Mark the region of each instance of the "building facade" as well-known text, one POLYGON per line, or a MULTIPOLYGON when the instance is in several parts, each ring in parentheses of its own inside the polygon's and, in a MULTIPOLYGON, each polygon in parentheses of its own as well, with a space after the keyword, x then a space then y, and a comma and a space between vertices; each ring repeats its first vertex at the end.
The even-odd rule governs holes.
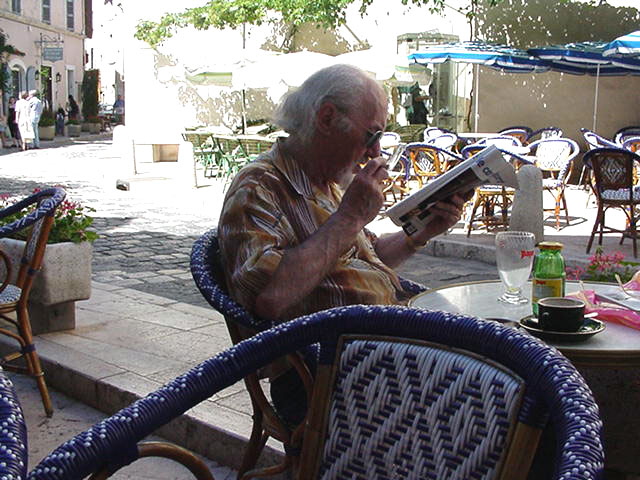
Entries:
POLYGON ((6 37, 6 42, 25 54, 24 56, 14 55, 9 56, 6 67, 10 73, 10 80, 2 101, 4 110, 9 96, 18 96, 21 91, 37 89, 46 107, 54 111, 60 107, 66 107, 69 94, 78 100, 85 62, 84 40, 92 35, 92 15, 91 0, 0 0, 0 29, 6 37))

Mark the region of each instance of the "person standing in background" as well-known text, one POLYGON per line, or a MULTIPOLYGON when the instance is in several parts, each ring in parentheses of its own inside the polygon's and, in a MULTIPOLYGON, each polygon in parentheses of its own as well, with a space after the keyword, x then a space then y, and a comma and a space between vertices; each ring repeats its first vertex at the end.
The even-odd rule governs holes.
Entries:
POLYGON ((16 97, 10 97, 8 104, 8 112, 7 121, 8 127, 10 131, 13 143, 12 142, 12 147, 21 147, 21 139, 19 130, 18 125, 16 119, 16 97))
POLYGON ((114 103, 113 108, 114 120, 116 124, 124 124, 125 104, 124 100, 121 95, 118 95, 116 100, 114 103))
POLYGON ((26 91, 21 94, 21 98, 17 101, 15 106, 16 114, 16 120, 20 133, 22 150, 27 150, 27 145, 29 142, 33 142, 34 137, 33 124, 31 118, 31 109, 28 100, 29 95, 26 91))
POLYGON ((39 129, 39 123, 44 107, 43 103, 37 96, 37 90, 30 90, 28 100, 31 113, 31 119, 34 136, 33 143, 33 148, 37 149, 40 148, 39 129))

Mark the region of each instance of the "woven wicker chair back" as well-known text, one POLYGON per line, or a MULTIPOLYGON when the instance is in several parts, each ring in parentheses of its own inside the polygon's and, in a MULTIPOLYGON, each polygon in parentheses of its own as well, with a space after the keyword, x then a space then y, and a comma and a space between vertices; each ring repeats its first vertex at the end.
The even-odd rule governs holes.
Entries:
POLYGON ((505 454, 509 436, 516 422, 524 388, 524 381, 513 373, 483 360, 468 352, 450 350, 426 343, 411 341, 377 340, 365 338, 345 340, 339 355, 328 415, 326 436, 318 478, 327 480, 339 478, 428 478, 437 471, 437 478, 495 478, 505 454))
POLYGON ((634 170, 638 165, 640 157, 632 152, 627 150, 615 148, 600 148, 589 151, 585 154, 584 161, 585 165, 593 170, 596 195, 606 201, 609 196, 606 192, 615 192, 620 193, 618 200, 624 200, 633 201, 634 179, 634 170))
POLYGON ((20 480, 26 478, 28 462, 27 433, 26 424, 18 397, 12 383, 0 369, 0 421, 2 425, 0 432, 0 478, 20 480))

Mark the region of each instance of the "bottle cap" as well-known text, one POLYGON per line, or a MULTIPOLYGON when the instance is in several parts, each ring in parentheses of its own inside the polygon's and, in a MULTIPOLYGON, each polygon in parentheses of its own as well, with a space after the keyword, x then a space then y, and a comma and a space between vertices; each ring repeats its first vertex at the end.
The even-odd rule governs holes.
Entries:
POLYGON ((556 250, 560 250, 563 248, 563 244, 559 242, 547 241, 543 241, 538 244, 539 249, 556 250))

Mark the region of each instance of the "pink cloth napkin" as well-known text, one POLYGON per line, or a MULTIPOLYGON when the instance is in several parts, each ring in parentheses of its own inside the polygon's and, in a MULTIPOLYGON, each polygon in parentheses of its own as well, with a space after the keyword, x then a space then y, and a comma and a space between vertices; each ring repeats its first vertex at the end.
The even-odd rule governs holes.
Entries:
MULTIPOLYGON (((608 322, 617 323, 629 327, 640 330, 640 313, 630 310, 614 304, 603 302, 596 298, 594 290, 584 290, 584 291, 574 293, 566 296, 573 296, 582 299, 586 303, 585 313, 597 312, 597 318, 608 322)), ((628 284, 624 284, 626 289, 628 284)), ((639 287, 640 283, 636 282, 639 287)))

